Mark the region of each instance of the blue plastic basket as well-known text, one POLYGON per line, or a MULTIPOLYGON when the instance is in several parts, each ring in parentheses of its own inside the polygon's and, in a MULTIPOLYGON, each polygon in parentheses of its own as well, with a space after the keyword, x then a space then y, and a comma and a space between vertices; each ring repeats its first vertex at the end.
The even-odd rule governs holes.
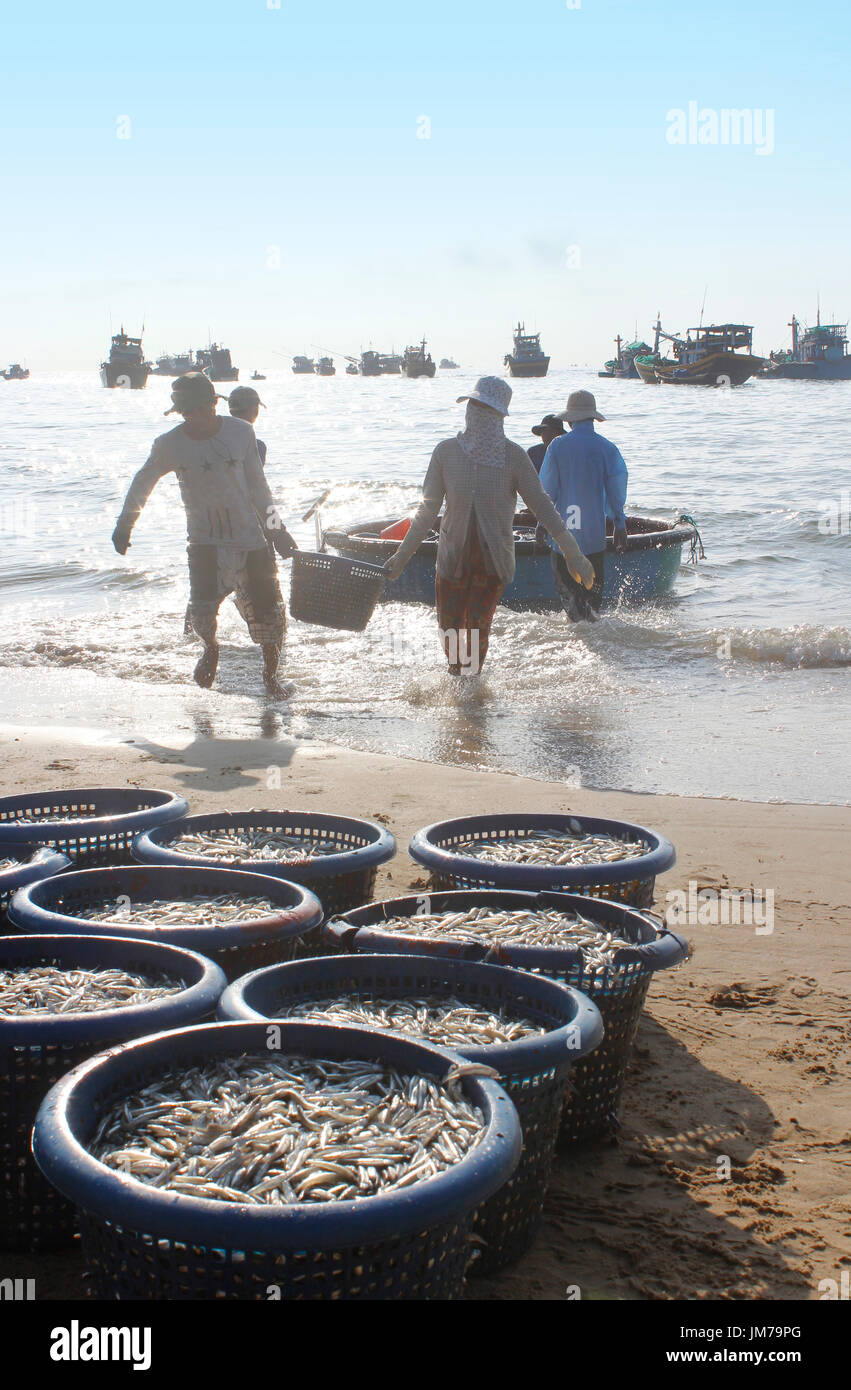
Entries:
POLYGON ((461 1082, 466 1098, 483 1112, 487 1133, 452 1169, 401 1191, 358 1200, 284 1206, 221 1202, 159 1190, 100 1164, 86 1149, 102 1116, 114 1103, 170 1070, 202 1065, 217 1056, 304 1057, 370 1060, 408 1073, 444 1077, 460 1059, 449 1051, 376 1030, 282 1022, 279 1049, 270 1055, 266 1024, 222 1023, 149 1037, 90 1060, 61 1081, 44 1101, 35 1125, 34 1154, 43 1172, 80 1210, 86 1264, 94 1295, 103 1299, 267 1299, 275 1286, 283 1299, 444 1299, 458 1296, 463 1286, 474 1209, 508 1180, 520 1157, 520 1127, 512 1101, 495 1081, 467 1076, 461 1082))
POLYGON ((0 860, 8 858, 16 862, 0 870, 0 927, 5 924, 8 905, 13 894, 20 888, 32 882, 55 875, 69 866, 71 862, 69 858, 47 847, 32 843, 23 842, 15 844, 0 845, 0 860))
POLYGON ((135 940, 62 934, 58 936, 16 936, 0 938, 0 969, 17 968, 26 965, 54 965, 70 970, 83 967, 118 968, 132 972, 166 974, 186 985, 179 993, 148 1004, 93 1013, 0 1017, 0 1248, 24 1250, 55 1249, 71 1244, 74 1233, 74 1208, 43 1177, 31 1158, 30 1144, 32 1128, 39 1105, 52 1085, 80 1062, 111 1045, 167 1028, 179 1027, 209 1018, 226 983, 222 970, 201 955, 172 946, 135 940))
POLYGON ((603 1137, 617 1128, 627 1069, 640 1016, 653 973, 679 964, 688 956, 688 943, 650 915, 607 900, 567 894, 479 890, 429 894, 428 910, 434 913, 487 905, 495 910, 551 908, 566 912, 574 911, 611 929, 631 943, 614 953, 616 969, 599 976, 584 966, 582 952, 577 948, 472 945, 381 930, 381 922, 389 917, 413 916, 423 911, 423 896, 380 901, 328 922, 322 930, 338 949, 369 953, 422 954, 498 963, 563 981, 587 995, 600 1010, 605 1030, 603 1042, 592 1055, 578 1062, 570 1074, 559 1136, 561 1144, 573 1144, 603 1137))
POLYGON ((417 831, 409 845, 409 853, 416 862, 429 868, 433 889, 513 889, 523 891, 560 891, 614 899, 642 909, 652 907, 656 875, 670 869, 677 859, 673 845, 665 837, 644 827, 621 821, 563 813, 497 814, 458 818, 436 823, 417 831), (647 845, 647 853, 614 863, 564 866, 492 863, 458 851, 454 846, 469 840, 484 842, 511 837, 521 839, 534 829, 575 830, 576 825, 585 833, 604 833, 620 839, 640 839, 647 845))
POLYGON ((275 1019, 283 1007, 345 995, 375 994, 394 998, 453 996, 478 1007, 507 1011, 546 1027, 546 1033, 503 1045, 456 1048, 466 1059, 492 1066, 516 1106, 523 1133, 523 1155, 513 1178, 476 1213, 475 1234, 483 1245, 470 1273, 491 1274, 522 1255, 532 1243, 540 1223, 559 1125, 565 1081, 570 1067, 598 1045, 604 1033, 599 1010, 580 993, 560 983, 504 967, 422 956, 391 956, 384 954, 301 961, 256 971, 231 984, 219 1002, 218 1015, 225 1020, 275 1019))
POLYGON ((332 846, 334 852, 322 854, 313 859, 286 863, 270 858, 235 859, 224 863, 225 867, 247 872, 269 874, 308 886, 319 898, 326 914, 343 912, 369 901, 373 893, 377 868, 395 855, 397 846, 392 834, 374 821, 313 812, 253 810, 239 813, 221 812, 187 817, 140 835, 133 846, 133 855, 139 862, 203 867, 222 866, 224 862, 184 852, 174 845, 182 834, 206 830, 256 830, 297 835, 324 847, 332 846))
POLYGON ((28 886, 14 894, 7 913, 11 924, 25 932, 59 932, 126 937, 168 942, 201 952, 220 964, 230 978, 236 978, 247 970, 293 957, 302 952, 310 954, 309 935, 319 944, 318 929, 324 915, 318 899, 306 888, 282 879, 222 869, 139 865, 72 871, 28 886), (178 899, 235 892, 272 900, 276 910, 258 919, 231 924, 150 927, 101 923, 74 915, 78 909, 113 902, 122 897, 135 904, 156 899, 178 899))
POLYGON ((143 831, 187 814, 189 804, 182 798, 168 791, 127 788, 72 789, 13 795, 0 799, 0 852, 9 845, 32 841, 53 846, 76 862, 78 866, 121 862, 129 859, 133 839, 143 831))

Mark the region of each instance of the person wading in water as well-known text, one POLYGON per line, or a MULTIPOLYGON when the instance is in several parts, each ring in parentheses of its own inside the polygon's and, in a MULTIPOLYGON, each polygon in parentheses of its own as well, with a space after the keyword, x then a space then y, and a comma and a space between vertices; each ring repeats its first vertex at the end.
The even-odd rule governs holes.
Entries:
POLYGON ((214 683, 218 662, 217 617, 221 602, 230 592, 254 642, 262 647, 264 685, 269 694, 278 698, 286 693, 276 677, 286 625, 286 612, 277 576, 274 551, 286 559, 298 548, 279 517, 262 468, 253 429, 244 420, 216 415, 216 389, 203 373, 192 372, 179 377, 172 385, 172 410, 183 416, 183 423, 155 440, 148 460, 133 478, 112 536, 114 548, 122 555, 127 553, 133 528, 156 483, 170 473, 176 473, 186 514, 192 626, 205 645, 194 672, 195 682, 207 689, 214 683))
POLYGON ((502 378, 484 377, 458 403, 467 402, 465 430, 436 446, 423 485, 423 498, 406 536, 384 568, 391 579, 396 579, 436 522, 445 498, 445 511, 439 533, 436 585, 437 620, 450 675, 476 674, 485 662, 494 612, 505 587, 514 578, 515 562, 513 525, 518 494, 555 539, 577 583, 591 589, 595 574, 544 490, 525 449, 505 437, 504 420, 513 391, 502 378), (462 648, 462 632, 466 638, 466 661, 462 648))

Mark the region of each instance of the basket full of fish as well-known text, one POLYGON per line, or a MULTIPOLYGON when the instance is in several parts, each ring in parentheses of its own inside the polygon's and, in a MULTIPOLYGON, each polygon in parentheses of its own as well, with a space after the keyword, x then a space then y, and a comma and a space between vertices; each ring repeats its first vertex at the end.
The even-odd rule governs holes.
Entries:
POLYGON ((141 834, 133 846, 133 856, 142 863, 219 867, 283 877, 309 887, 320 899, 326 914, 346 911, 371 899, 378 866, 395 856, 396 842, 392 834, 375 821, 315 812, 254 810, 236 813, 227 811, 187 817, 141 834))
POLYGON ((69 858, 46 846, 24 841, 12 844, 0 845, 0 926, 6 921, 6 910, 13 894, 20 888, 30 883, 61 872, 71 864, 69 858))
POLYGON ((222 970, 199 954, 169 945, 103 937, 20 935, 0 938, 0 1248, 34 1251, 69 1246, 74 1236, 74 1207, 46 1182, 31 1157, 31 1132, 38 1108, 51 1086, 80 1062, 110 1046, 143 1035, 195 1023, 212 1016, 226 982, 222 970))
POLYGON ((323 929, 340 949, 367 953, 384 952, 458 958, 505 965, 560 980, 585 994, 598 1008, 605 1028, 602 1044, 572 1067, 564 1097, 559 1143, 570 1144, 604 1137, 617 1128, 629 1060, 652 973, 677 965, 688 957, 688 943, 651 915, 610 901, 569 894, 481 890, 429 894, 376 902, 327 923, 323 929))
POLYGON ((279 878, 215 868, 138 865, 73 871, 29 885, 14 895, 8 909, 9 922, 23 932, 54 932, 135 937, 168 942, 202 952, 221 965, 230 979, 250 969, 310 952, 309 939, 316 938, 323 915, 318 899, 306 888, 279 878))
POLYGON ((222 1023, 180 1030, 133 1042, 91 1059, 58 1083, 41 1106, 34 1131, 34 1155, 45 1176, 78 1207, 90 1290, 98 1299, 441 1299, 457 1297, 463 1288, 474 1211, 509 1179, 519 1159, 521 1142, 516 1109, 490 1070, 422 1041, 372 1030, 283 1020, 280 1024, 222 1023))
POLYGON ((494 814, 459 818, 437 823, 417 831, 408 848, 412 858, 429 869, 431 886, 436 889, 489 888, 562 891, 614 899, 641 908, 652 906, 656 876, 672 867, 676 859, 674 847, 665 837, 644 827, 610 819, 548 813, 494 814))
POLYGON ((560 1120, 565 1079, 572 1065, 599 1045, 604 1030, 598 1009, 584 996, 561 983, 508 968, 454 959, 382 955, 345 956, 299 961, 254 972, 231 984, 219 1003, 219 1017, 228 1020, 304 1020, 341 1026, 366 1026, 417 1038, 458 1051, 469 1061, 492 1066, 517 1109, 523 1134, 523 1155, 513 1178, 476 1211, 476 1253, 471 1273, 490 1274, 521 1255, 533 1241, 540 1222, 560 1120))
POLYGON ((41 845, 50 845, 76 862, 77 866, 118 863, 129 859, 133 839, 143 831, 188 814, 188 803, 181 797, 166 791, 126 787, 115 788, 76 789, 17 794, 0 799, 0 860, 20 843, 35 841, 41 845))
POLYGON ((383 591, 386 577, 382 566, 360 560, 349 559, 324 553, 300 550, 293 554, 290 608, 291 616, 300 621, 333 628, 360 632, 365 630, 383 591))

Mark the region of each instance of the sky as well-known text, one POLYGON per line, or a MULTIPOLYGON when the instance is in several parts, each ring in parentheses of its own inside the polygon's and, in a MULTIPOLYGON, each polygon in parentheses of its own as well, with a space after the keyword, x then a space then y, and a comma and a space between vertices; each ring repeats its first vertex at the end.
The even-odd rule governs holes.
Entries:
POLYGON ((672 333, 703 321, 752 323, 759 352, 788 343, 790 316, 814 320, 818 294, 824 317, 851 318, 848 68, 851 9, 846 0, 822 0, 817 9, 794 0, 713 0, 711 6, 665 0, 391 0, 148 0, 140 6, 43 0, 5 10, 0 57, 0 259, 4 272, 0 324, 0 363, 25 359, 35 371, 97 368, 118 325, 144 333, 148 356, 223 341, 243 368, 286 366, 275 353, 401 348, 425 335, 434 354, 499 371, 517 319, 538 332, 555 365, 598 363, 612 355, 615 334, 650 338, 657 311, 672 333), (739 144, 720 142, 724 110, 742 112, 739 144))

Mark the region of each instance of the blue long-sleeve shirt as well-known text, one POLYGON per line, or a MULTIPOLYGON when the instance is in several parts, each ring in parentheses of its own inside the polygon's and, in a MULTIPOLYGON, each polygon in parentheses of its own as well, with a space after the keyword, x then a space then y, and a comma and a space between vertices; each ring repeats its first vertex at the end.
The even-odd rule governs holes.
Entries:
POLYGON ((628 480, 627 467, 617 447, 595 431, 593 420, 577 422, 567 434, 558 437, 549 445, 540 472, 540 481, 585 556, 604 551, 606 546, 606 517, 610 516, 616 529, 625 525, 624 507, 628 480))

